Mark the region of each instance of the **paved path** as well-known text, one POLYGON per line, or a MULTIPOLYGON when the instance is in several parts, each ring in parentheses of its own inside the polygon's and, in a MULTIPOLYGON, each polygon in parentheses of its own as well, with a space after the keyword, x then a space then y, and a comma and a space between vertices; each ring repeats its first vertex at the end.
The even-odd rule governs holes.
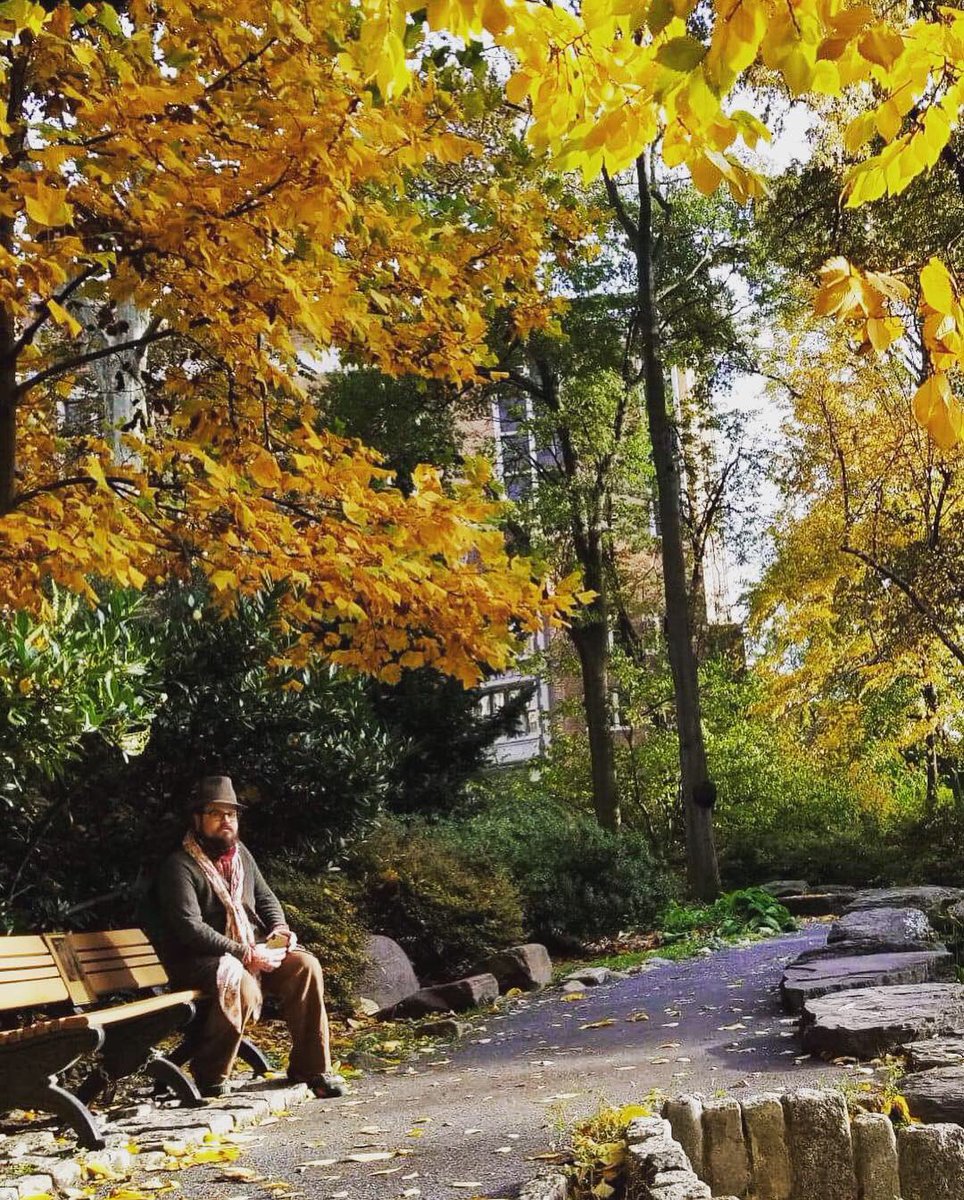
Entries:
MULTIPOLYGON (((793 935, 690 960, 586 992, 583 1002, 565 1002, 557 989, 523 1002, 475 1027, 466 1044, 425 1054, 397 1073, 365 1075, 349 1098, 301 1106, 291 1118, 260 1130, 240 1162, 270 1179, 286 1179, 311 1200, 368 1200, 418 1196, 420 1200, 456 1200, 461 1196, 510 1197, 541 1165, 533 1156, 548 1150, 571 1119, 609 1103, 641 1102, 653 1087, 668 1093, 727 1091, 738 1096, 752 1090, 816 1085, 841 1078, 843 1072, 818 1060, 801 1058, 792 1020, 783 1015, 775 989, 786 960, 826 939, 826 926, 815 925, 793 935), (359 1163, 343 1161, 347 1155, 403 1151, 405 1156, 359 1163), (583 1027, 610 1019, 614 1023, 593 1029, 583 1027), (650 1019, 631 1019, 644 1011, 650 1019)), ((188 1200, 258 1195, 258 1186, 217 1181, 218 1168, 187 1172, 180 1180, 188 1200)))

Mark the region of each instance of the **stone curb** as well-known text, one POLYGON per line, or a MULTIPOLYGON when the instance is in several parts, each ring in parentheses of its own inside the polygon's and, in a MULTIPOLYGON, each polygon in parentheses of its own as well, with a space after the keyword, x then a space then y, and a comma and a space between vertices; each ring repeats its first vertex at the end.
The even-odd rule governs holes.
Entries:
MULTIPOLYGON (((78 1148, 70 1157, 42 1153, 43 1147, 54 1147, 55 1135, 46 1131, 28 1131, 22 1136, 36 1143, 36 1149, 17 1156, 17 1162, 31 1169, 31 1173, 0 1179, 0 1200, 21 1200, 28 1196, 46 1193, 57 1195, 82 1184, 87 1166, 100 1167, 109 1172, 128 1172, 135 1168, 147 1171, 158 1170, 167 1158, 161 1146, 172 1143, 186 1148, 202 1145, 207 1135, 218 1136, 258 1124, 310 1099, 311 1095, 304 1083, 264 1089, 246 1089, 197 1109, 160 1107, 143 1103, 130 1115, 108 1123, 104 1129, 107 1145, 103 1150, 82 1151, 78 1148), (127 1147, 133 1141, 140 1151, 134 1155, 127 1147)), ((21 1135, 15 1134, 9 1140, 14 1141, 21 1135)))

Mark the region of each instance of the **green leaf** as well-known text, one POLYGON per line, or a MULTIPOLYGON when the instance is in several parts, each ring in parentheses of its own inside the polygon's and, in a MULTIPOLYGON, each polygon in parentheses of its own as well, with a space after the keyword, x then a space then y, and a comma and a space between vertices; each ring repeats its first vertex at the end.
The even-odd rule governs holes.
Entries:
POLYGON ((685 73, 694 69, 702 60, 706 53, 706 46, 688 34, 672 39, 659 49, 656 56, 658 62, 672 70, 685 73))

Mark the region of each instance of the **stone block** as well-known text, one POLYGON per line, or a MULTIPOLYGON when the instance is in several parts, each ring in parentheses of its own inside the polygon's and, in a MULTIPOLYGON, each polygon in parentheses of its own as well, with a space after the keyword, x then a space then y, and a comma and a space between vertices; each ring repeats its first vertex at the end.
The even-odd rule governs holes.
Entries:
POLYGON ((639 1145, 653 1138, 672 1139, 673 1135, 671 1126, 668 1120, 662 1117, 651 1116, 649 1117, 638 1117, 630 1121, 626 1129, 626 1141, 629 1146, 639 1145))
POLYGON ((19 1194, 17 1188, 13 1186, 0 1186, 0 1200, 19 1200, 19 1194))
POLYGON ((898 1130, 897 1137, 901 1191, 902 1200, 959 1200, 964 1194, 964 1129, 955 1124, 938 1124, 929 1126, 913 1125, 898 1130))
POLYGON ((758 1200, 788 1200, 792 1193, 789 1150, 787 1144, 784 1112, 779 1095, 765 1093, 750 1097, 741 1102, 744 1136, 749 1158, 751 1182, 748 1194, 758 1200))
POLYGON ((536 942, 505 949, 489 957, 480 967, 480 972, 496 976, 501 993, 516 988, 526 991, 538 990, 552 982, 552 963, 546 947, 536 942))
POLYGON ((464 1011, 485 1004, 492 1004, 499 995, 498 981, 492 974, 479 974, 449 983, 421 989, 390 1009, 383 1010, 377 1015, 391 1019, 398 1017, 421 1017, 435 1013, 464 1011))
POLYGON ((693 1170, 702 1180, 704 1176, 703 1157, 702 1105, 696 1097, 689 1096, 667 1099, 663 1109, 663 1117, 670 1122, 673 1138, 681 1145, 689 1160, 693 1170))
POLYGON ((567 1177, 559 1172, 548 1172, 537 1175, 523 1186, 518 1196, 518 1200, 566 1200, 568 1193, 568 1184, 567 1177))
POLYGON ((703 1177, 715 1195, 724 1195, 730 1193, 745 1194, 749 1182, 749 1160, 743 1134, 742 1117, 739 1103, 730 1096, 704 1101, 702 1115, 703 1177))
POLYGON ((854 1157, 860 1200, 896 1200, 900 1193, 900 1187, 896 1135, 894 1127, 888 1116, 882 1113, 859 1113, 852 1122, 852 1134, 854 1146, 854 1157))
POLYGON ((803 1089, 782 1096, 790 1160, 793 1200, 857 1200, 857 1185, 854 1167, 852 1141, 846 1103, 841 1093, 827 1090, 803 1089))

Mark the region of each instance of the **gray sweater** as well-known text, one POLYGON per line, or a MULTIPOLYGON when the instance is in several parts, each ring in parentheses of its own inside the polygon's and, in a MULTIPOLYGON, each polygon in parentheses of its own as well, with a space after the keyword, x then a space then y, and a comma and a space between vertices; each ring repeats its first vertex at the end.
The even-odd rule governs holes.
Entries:
MULTIPOLYGON (((155 932, 156 947, 163 962, 175 964, 191 959, 229 954, 243 960, 245 947, 226 936, 227 917, 225 908, 200 867, 184 849, 178 849, 162 863, 154 884, 155 932)), ((282 906, 265 881, 251 854, 245 846, 238 842, 244 873, 243 904, 258 938, 286 921, 282 906)))

